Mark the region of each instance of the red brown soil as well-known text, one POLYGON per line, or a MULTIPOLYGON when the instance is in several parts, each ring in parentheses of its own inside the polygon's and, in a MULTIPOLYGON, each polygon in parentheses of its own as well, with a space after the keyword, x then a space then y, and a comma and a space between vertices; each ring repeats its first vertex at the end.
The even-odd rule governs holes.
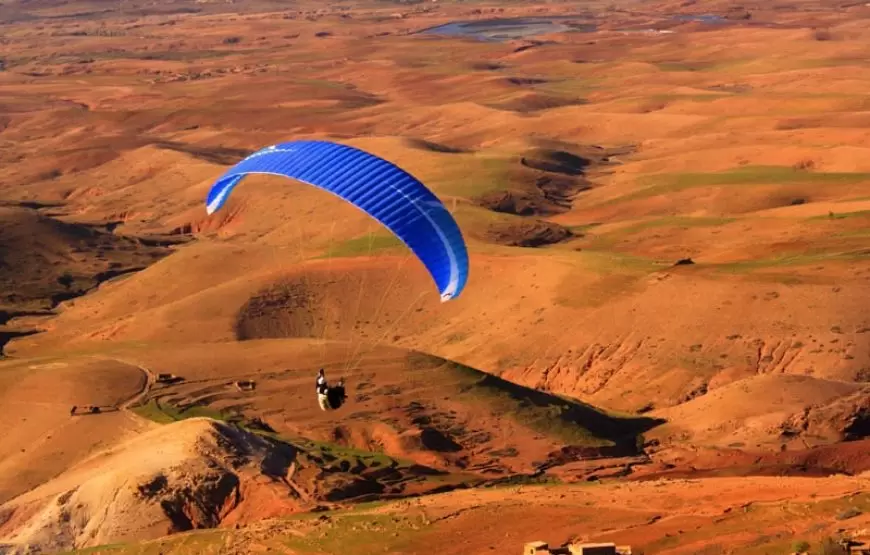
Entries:
POLYGON ((43 359, 4 364, 0 379, 0 401, 7 411, 9 425, 4 432, 4 440, 0 446, 0 502, 4 502, 50 480, 86 457, 148 427, 148 423, 139 421, 118 410, 123 401, 136 395, 144 387, 146 378, 140 369, 120 361, 84 357, 64 360, 43 359), (91 416, 85 409, 90 406, 101 407, 101 414, 91 416), (70 410, 76 404, 81 416, 70 417, 70 410))
POLYGON ((154 429, 73 467, 58 478, 17 498, 5 506, 6 517, 0 531, 14 543, 49 549, 81 548, 108 543, 160 537, 170 533, 248 521, 251 516, 250 504, 256 502, 255 519, 275 512, 286 514, 301 510, 307 503, 288 494, 296 494, 285 475, 296 454, 291 448, 277 449, 264 440, 234 430, 229 426, 202 419, 192 419, 169 427, 154 429), (250 496, 251 482, 258 482, 257 495, 250 496), (264 493, 273 491, 271 504, 264 493))
MULTIPOLYGON (((695 11, 682 3, 586 5, 601 25, 597 33, 559 33, 502 43, 423 36, 414 32, 454 20, 567 13, 573 6, 443 4, 358 6, 173 3, 156 7, 127 2, 123 14, 86 1, 57 5, 40 1, 3 3, 0 86, 0 200, 0 288, 2 295, 0 397, 13 411, 1 448, 0 503, 46 488, 57 493, 58 473, 155 427, 124 409, 135 401, 159 401, 169 411, 191 407, 262 417, 282 433, 372 449, 459 474, 503 476, 558 461, 549 471, 568 480, 740 475, 732 480, 699 482, 712 499, 740 487, 772 501, 790 497, 755 474, 861 473, 867 469, 870 269, 867 247, 867 175, 865 6, 828 7, 807 1, 761 5, 704 4, 729 19, 722 26, 663 19, 662 13, 695 11), (429 185, 457 216, 472 253, 469 286, 460 298, 442 305, 420 263, 360 211, 309 186, 273 177, 249 177, 219 214, 206 216, 202 202, 208 187, 226 167, 262 145, 300 138, 326 138, 367 149, 404 167, 429 185), (565 440, 504 418, 496 406, 462 398, 463 381, 408 364, 409 350, 454 360, 528 388, 575 398, 604 410, 667 420, 643 433, 649 455, 594 460, 565 440), (339 413, 321 413, 312 406, 311 377, 319 366, 350 379, 352 397, 339 413), (120 409, 81 417, 69 416, 71 406, 91 404, 120 409), (154 375, 165 372, 185 377, 179 384, 150 387, 154 375), (236 379, 255 379, 254 393, 233 389, 236 379), (624 33, 625 27, 668 29, 674 33, 624 33), (423 422, 446 414, 436 427, 423 422)), ((438 529, 467 538, 444 550, 515 549, 519 536, 493 542, 505 526, 534 537, 547 518, 523 520, 519 500, 505 495, 483 514, 439 520, 438 529), (488 532, 468 539, 474 522, 488 532)), ((619 541, 696 553, 716 542, 684 527, 711 525, 678 511, 668 523, 614 526, 619 541)), ((212 506, 200 522, 247 522, 299 509, 252 477, 237 490, 266 508, 240 508, 235 518, 212 506)), ((337 468, 328 481, 309 469, 314 499, 345 490, 353 500, 389 494, 389 486, 337 468)), ((620 488, 668 488, 661 501, 691 507, 700 499, 689 486, 631 484, 597 489, 588 500, 599 502, 620 488)), ((581 522, 598 536, 624 513, 609 503, 581 522)), ((564 507, 542 514, 562 518, 559 541, 579 522, 564 507)), ((722 546, 752 543, 745 529, 721 531, 722 546)), ((838 479, 800 482, 798 498, 821 492, 838 479)), ((154 537, 154 530, 136 521, 128 539, 154 537)), ((781 515, 764 522, 776 535, 790 518, 781 515)), ((408 482, 405 494, 430 487, 408 482)))
POLYGON ((660 453, 655 458, 656 464, 638 469, 631 479, 644 480, 662 478, 695 478, 725 476, 827 476, 836 474, 858 475, 870 471, 870 458, 867 454, 870 441, 860 440, 836 445, 827 445, 809 449, 784 450, 778 453, 762 452, 753 453, 735 449, 707 449, 695 450, 675 449, 660 453))
MULTIPOLYGON (((168 372, 189 358, 203 358, 207 348, 212 363, 194 370, 192 363, 180 383, 155 386, 144 401, 153 400, 162 407, 191 410, 204 405, 233 419, 234 415, 257 416, 286 437, 302 437, 369 451, 375 451, 432 468, 487 479, 530 473, 555 463, 566 438, 531 424, 528 417, 503 413, 520 407, 524 401, 510 403, 508 395, 535 403, 535 392, 484 381, 486 374, 452 369, 450 363, 417 353, 371 345, 302 341, 248 341, 243 343, 166 349, 161 353, 138 353, 136 357, 155 372, 168 372), (345 378, 348 397, 346 405, 336 411, 323 412, 317 407, 311 390, 317 367, 323 367, 330 382, 345 378), (233 385, 239 380, 253 380, 255 387, 253 391, 241 391, 233 385)), ((588 430, 588 437, 571 439, 589 447, 587 455, 620 440, 630 441, 629 451, 634 449, 633 434, 655 425, 651 419, 639 418, 622 422, 579 407, 579 425, 588 430)), ((538 402, 556 403, 556 399, 537 393, 538 402)))
POLYGON ((866 478, 777 478, 763 477, 621 483, 597 486, 529 486, 466 490, 402 501, 375 508, 325 515, 315 519, 269 521, 235 532, 230 539, 201 536, 199 540, 191 536, 144 544, 166 553, 189 554, 193 548, 206 549, 218 540, 229 553, 278 552, 303 546, 308 552, 329 553, 337 545, 350 544, 360 553, 386 552, 417 554, 436 552, 451 554, 479 554, 517 550, 527 541, 542 540, 555 547, 571 541, 612 541, 636 551, 672 554, 689 554, 726 548, 752 554, 783 552, 799 541, 808 541, 816 547, 823 538, 834 536, 845 526, 863 528, 870 522, 866 513, 839 520, 851 508, 867 506, 866 478))

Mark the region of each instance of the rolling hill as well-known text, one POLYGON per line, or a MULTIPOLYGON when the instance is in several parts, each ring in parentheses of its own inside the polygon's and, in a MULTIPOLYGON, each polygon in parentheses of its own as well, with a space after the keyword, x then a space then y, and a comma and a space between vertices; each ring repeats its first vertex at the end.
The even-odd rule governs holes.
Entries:
POLYGON ((112 553, 329 553, 353 543, 353 553, 489 553, 540 538, 554 545, 579 537, 629 543, 648 553, 784 552, 805 540, 814 546, 865 527, 870 357, 870 253, 868 249, 867 6, 826 6, 810 0, 757 4, 593 3, 585 5, 518 3, 231 3, 175 1, 160 6, 80 0, 60 4, 11 1, 0 6, 0 356, 0 405, 9 409, 0 444, 0 541, 26 547, 112 553), (331 140, 365 149, 407 169, 432 189, 454 215, 470 249, 470 280, 461 297, 443 304, 423 266, 398 240, 356 208, 311 186, 274 176, 250 176, 216 215, 204 211, 207 188, 225 169, 264 145, 300 138, 331 140), (320 411, 311 387, 318 368, 347 381, 349 401, 337 411, 320 411), (457 28, 490 36, 448 37, 431 29, 463 20, 480 24, 457 28), (487 20, 526 17, 525 35, 487 20))

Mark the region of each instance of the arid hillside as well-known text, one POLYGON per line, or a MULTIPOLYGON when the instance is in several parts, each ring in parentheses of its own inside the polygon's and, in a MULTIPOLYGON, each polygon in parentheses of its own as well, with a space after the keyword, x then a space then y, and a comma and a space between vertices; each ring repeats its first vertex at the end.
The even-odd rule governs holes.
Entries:
POLYGON ((358 552, 414 553, 439 533, 467 536, 438 552, 487 553, 540 537, 555 544, 579 535, 631 543, 649 553, 763 552, 858 530, 863 521, 862 474, 870 469, 870 142, 867 132, 869 8, 863 4, 614 2, 583 4, 399 2, 280 3, 138 2, 11 0, 0 4, 0 401, 10 411, 0 444, 0 540, 20 548, 80 549, 121 542, 121 553, 204 553, 217 549, 333 553, 337 542, 361 543, 358 552), (462 296, 443 304, 421 262, 395 237, 362 211, 317 187, 272 175, 247 176, 220 212, 206 213, 205 194, 223 171, 264 146, 299 139, 329 140, 366 150, 406 169, 433 191, 457 220, 469 249, 470 277, 462 296), (320 411, 313 390, 317 369, 347 381, 347 402, 336 411, 320 411), (712 507, 699 518, 688 512, 709 500, 712 507), (378 499, 388 505, 354 507, 378 499))
POLYGON ((99 555, 137 553, 336 553, 350 546, 353 554, 397 553, 418 554, 433 552, 453 554, 519 551, 525 541, 542 540, 555 547, 571 541, 610 541, 649 553, 746 553, 752 555, 789 552, 795 546, 806 545, 816 553, 836 547, 837 530, 845 527, 867 527, 867 478, 841 477, 825 478, 718 478, 712 491, 709 479, 599 485, 532 485, 470 489, 386 503, 361 504, 349 510, 301 514, 227 528, 184 533, 128 546, 121 545, 88 550, 99 555))

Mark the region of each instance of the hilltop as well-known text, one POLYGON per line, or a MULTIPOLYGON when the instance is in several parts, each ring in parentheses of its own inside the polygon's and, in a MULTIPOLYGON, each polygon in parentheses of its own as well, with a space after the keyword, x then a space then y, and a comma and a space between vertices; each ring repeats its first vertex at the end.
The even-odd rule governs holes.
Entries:
POLYGON ((294 449, 208 419, 191 419, 171 426, 154 429, 87 460, 61 474, 58 478, 19 497, 12 503, 5 505, 2 533, 26 552, 27 548, 54 551, 160 537, 170 533, 242 522, 252 518, 296 512, 312 507, 314 501, 304 488, 296 485, 296 473, 305 473, 305 468, 294 449))

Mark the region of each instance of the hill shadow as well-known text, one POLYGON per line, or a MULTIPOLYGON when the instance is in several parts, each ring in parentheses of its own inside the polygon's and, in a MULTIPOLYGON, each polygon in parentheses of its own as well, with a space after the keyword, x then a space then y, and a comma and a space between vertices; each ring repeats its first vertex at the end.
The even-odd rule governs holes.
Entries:
POLYGON ((461 148, 417 138, 407 138, 405 141, 410 147, 431 152, 434 152, 446 154, 459 154, 473 152, 469 149, 461 148))
POLYGON ((590 102, 586 99, 574 97, 565 97, 534 92, 531 92, 522 96, 500 102, 487 105, 489 108, 523 114, 531 114, 561 107, 587 105, 590 102))
POLYGON ((559 452, 550 455, 560 458, 568 458, 609 456, 634 456, 642 453, 642 434, 666 422, 664 419, 641 416, 611 414, 583 402, 526 387, 462 364, 419 352, 413 352, 408 354, 411 367, 443 368, 459 377, 461 382, 459 396, 474 397, 480 402, 490 404, 499 414, 503 414, 536 431, 559 439, 567 445, 559 452))
POLYGON ((607 148, 596 145, 576 145, 559 141, 538 141, 539 145, 528 150, 520 157, 517 165, 511 168, 512 183, 508 188, 492 190, 474 199, 475 203, 492 211, 522 216, 545 217, 570 211, 576 196, 594 187, 590 177, 622 162, 620 157, 633 152, 634 148, 628 146, 607 148))
POLYGON ((204 161, 221 165, 234 165, 252 153, 253 151, 243 149, 224 147, 207 147, 172 141, 154 141, 154 146, 162 149, 175 151, 187 154, 204 161))
POLYGON ((525 156, 521 158, 521 165, 542 171, 570 175, 582 175, 584 171, 593 161, 591 157, 584 157, 565 151, 550 149, 536 149, 525 156))
POLYGON ((0 330, 0 359, 5 358, 5 348, 8 343, 14 339, 19 337, 23 337, 39 333, 40 330, 26 330, 16 331, 0 330))

